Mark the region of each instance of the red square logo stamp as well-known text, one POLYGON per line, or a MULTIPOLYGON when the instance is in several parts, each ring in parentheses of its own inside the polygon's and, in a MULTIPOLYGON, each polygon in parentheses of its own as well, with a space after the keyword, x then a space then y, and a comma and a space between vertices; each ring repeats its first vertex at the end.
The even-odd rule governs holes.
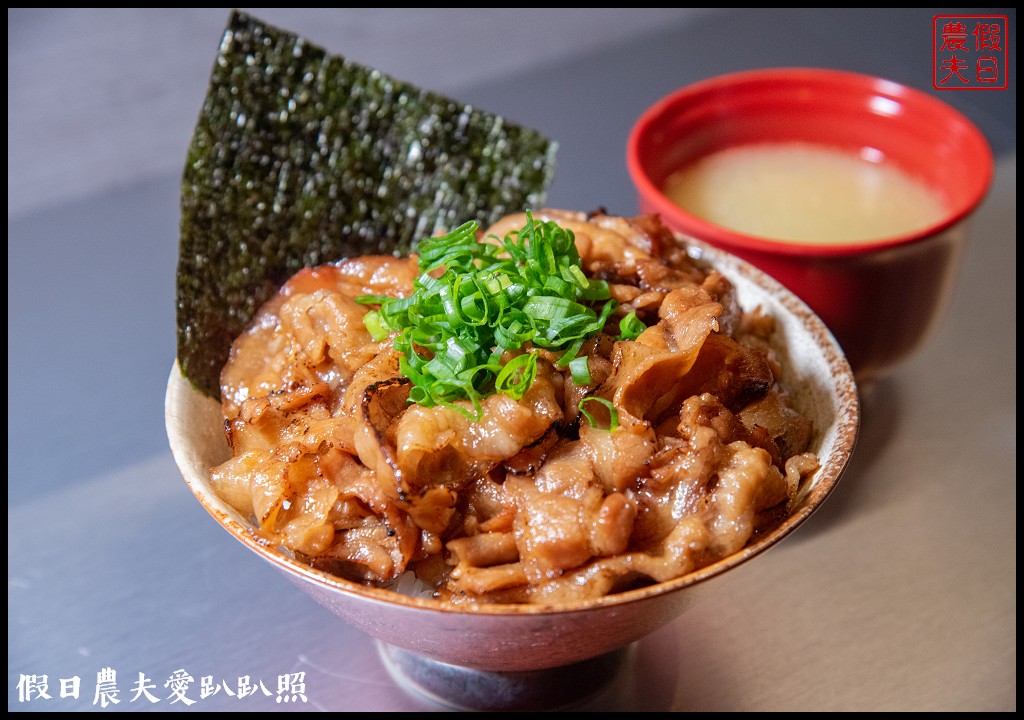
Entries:
POLYGON ((1008 18, 1004 15, 936 15, 933 20, 933 88, 940 90, 999 90, 1008 88, 1008 18))

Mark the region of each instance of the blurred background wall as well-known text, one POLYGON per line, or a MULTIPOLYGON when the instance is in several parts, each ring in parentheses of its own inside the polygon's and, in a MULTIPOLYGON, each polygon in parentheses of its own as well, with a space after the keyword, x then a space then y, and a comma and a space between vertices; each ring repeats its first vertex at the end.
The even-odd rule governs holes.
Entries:
MULTIPOLYGON (((180 169, 207 86, 207 79, 230 8, 192 9, 8 9, 8 218, 180 169)), ((260 8, 249 13, 345 56, 431 90, 457 96, 460 88, 483 85, 491 79, 628 40, 645 32, 684 23, 722 11, 703 9, 558 9, 542 11, 515 9, 314 9, 260 8), (504 28, 507 42, 493 43, 494 27, 504 28)))

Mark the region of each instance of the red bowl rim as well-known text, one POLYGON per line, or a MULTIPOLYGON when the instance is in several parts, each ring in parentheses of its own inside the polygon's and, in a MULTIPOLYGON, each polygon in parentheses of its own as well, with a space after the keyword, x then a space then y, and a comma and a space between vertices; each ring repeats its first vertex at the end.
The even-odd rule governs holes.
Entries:
POLYGON ((688 85, 656 101, 638 118, 628 137, 626 157, 628 171, 643 203, 648 206, 641 211, 658 213, 677 231, 723 248, 744 249, 773 255, 813 257, 833 257, 865 254, 921 242, 938 235, 961 222, 973 212, 988 193, 994 174, 994 158, 989 144, 982 131, 964 115, 948 104, 921 91, 884 78, 853 72, 821 68, 792 67, 749 70, 717 76, 688 85), (977 146, 980 180, 964 202, 957 203, 941 221, 912 233, 897 235, 887 239, 822 245, 791 243, 738 232, 707 221, 688 212, 671 201, 649 177, 639 156, 639 144, 658 118, 682 101, 734 85, 748 85, 752 83, 774 83, 783 82, 803 82, 815 86, 827 85, 834 92, 843 89, 874 94, 907 103, 916 103, 957 125, 977 146))

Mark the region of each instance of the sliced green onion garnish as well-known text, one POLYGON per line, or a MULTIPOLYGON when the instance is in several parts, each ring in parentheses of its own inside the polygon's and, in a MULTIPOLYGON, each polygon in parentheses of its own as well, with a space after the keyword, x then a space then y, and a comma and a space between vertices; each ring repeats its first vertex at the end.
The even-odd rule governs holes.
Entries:
POLYGON ((585 277, 572 232, 552 222, 537 222, 529 211, 524 227, 503 237, 477 241, 477 223, 466 223, 447 235, 420 241, 419 274, 410 297, 361 296, 356 302, 380 307, 367 313, 363 322, 376 342, 393 335, 394 348, 402 354, 401 370, 413 384, 410 400, 426 406, 454 404, 458 400, 470 400, 478 417, 482 398, 499 391, 520 399, 536 378, 538 354, 530 351, 530 345, 561 353, 558 366, 568 366, 577 384, 591 383, 586 357, 576 357, 584 343, 603 329, 617 306, 605 281, 585 277), (500 361, 507 351, 528 350, 502 365, 500 361))
POLYGON ((634 340, 647 329, 646 325, 636 316, 635 312, 631 312, 620 320, 619 329, 620 327, 620 339, 627 340, 634 340))
POLYGON ((495 380, 495 385, 497 390, 504 393, 517 400, 521 398, 532 384, 536 376, 537 368, 537 353, 527 353, 514 358, 505 364, 495 380))
POLYGON ((383 321, 378 311, 369 311, 364 316, 364 324, 374 341, 379 342, 385 339, 389 333, 386 325, 383 321))
POLYGON ((587 420, 592 428, 598 429, 602 429, 599 422, 584 407, 585 404, 593 402, 602 405, 607 409, 609 417, 607 431, 611 432, 617 429, 618 425, 618 416, 617 411, 613 403, 607 399, 590 396, 583 399, 579 402, 578 407, 579 411, 587 420))
POLYGON ((569 362, 569 367, 574 383, 581 386, 589 385, 591 382, 591 377, 588 360, 587 356, 580 356, 569 362))

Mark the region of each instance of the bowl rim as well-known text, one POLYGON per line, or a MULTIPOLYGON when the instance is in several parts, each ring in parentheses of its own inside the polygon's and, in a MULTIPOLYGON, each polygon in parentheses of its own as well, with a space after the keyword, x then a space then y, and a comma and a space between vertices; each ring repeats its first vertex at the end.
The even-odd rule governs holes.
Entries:
POLYGON ((771 67, 734 72, 703 79, 680 88, 658 99, 641 114, 632 127, 627 140, 626 159, 627 170, 639 195, 649 206, 647 210, 671 219, 678 230, 691 237, 728 249, 745 250, 780 256, 821 258, 863 255, 924 242, 954 227, 974 212, 989 192, 994 177, 995 161, 991 147, 983 132, 965 115, 947 103, 920 90, 882 77, 838 69, 815 67, 771 67), (956 206, 939 221, 911 233, 903 233, 879 240, 823 244, 794 243, 736 231, 700 218, 672 202, 649 177, 640 156, 640 146, 655 122, 679 103, 727 88, 779 82, 798 83, 827 88, 832 94, 842 89, 879 96, 895 102, 913 103, 959 126, 980 153, 980 180, 966 201, 956 206))
POLYGON ((201 483, 191 468, 196 453, 182 432, 183 404, 198 399, 220 412, 220 403, 196 390, 182 374, 176 360, 172 363, 165 396, 165 425, 173 457, 191 492, 218 524, 256 554, 290 576, 348 596, 413 610, 450 615, 483 615, 504 617, 558 615, 622 607, 664 595, 710 580, 774 547, 810 517, 833 491, 847 468, 858 438, 861 419, 859 393, 852 371, 837 341, 824 324, 804 302, 772 277, 735 255, 702 242, 683 238, 697 258, 708 261, 728 277, 738 273, 770 294, 810 332, 828 364, 834 389, 836 442, 829 457, 823 458, 811 493, 794 512, 770 532, 727 557, 678 578, 598 598, 562 603, 511 604, 485 603, 456 604, 398 593, 394 590, 364 585, 310 567, 256 536, 247 522, 212 490, 208 482, 201 483))

